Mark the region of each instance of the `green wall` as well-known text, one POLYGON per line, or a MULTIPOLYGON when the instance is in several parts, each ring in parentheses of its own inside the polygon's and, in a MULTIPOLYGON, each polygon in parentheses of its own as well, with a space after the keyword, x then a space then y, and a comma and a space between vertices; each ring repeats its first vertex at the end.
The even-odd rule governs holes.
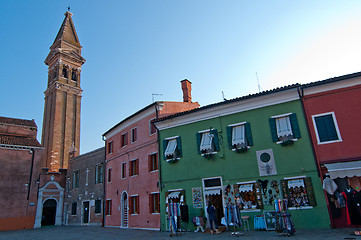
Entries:
MULTIPOLYGON (((301 104, 298 100, 280 104, 197 122, 160 131, 160 159, 159 163, 161 168, 160 174, 161 184, 160 200, 161 212, 161 229, 165 230, 165 192, 172 189, 184 189, 186 193, 186 202, 189 208, 190 219, 199 215, 200 209, 193 209, 192 198, 192 187, 202 187, 202 178, 222 176, 223 186, 240 182, 255 181, 259 179, 264 180, 281 180, 286 177, 306 176, 311 178, 317 205, 310 209, 289 210, 296 228, 326 228, 330 225, 328 213, 320 179, 317 174, 316 166, 301 104), (301 136, 292 146, 282 146, 273 142, 268 119, 272 116, 286 113, 296 113, 301 136), (247 152, 237 153, 229 149, 226 129, 228 125, 241 122, 250 122, 253 140, 253 144, 247 152), (218 129, 220 144, 220 151, 210 159, 205 158, 198 154, 196 138, 196 132, 212 128, 218 129), (276 165, 277 175, 260 177, 256 156, 256 151, 272 148, 276 165), (162 139, 173 136, 180 136, 182 143, 182 157, 177 163, 169 163, 164 160, 162 139)), ((251 216, 251 225, 253 225, 253 215, 259 215, 263 212, 248 212, 242 214, 251 216)), ((265 205, 263 210, 274 210, 273 205, 265 205)), ((191 221, 183 227, 189 229, 194 229, 191 221)))

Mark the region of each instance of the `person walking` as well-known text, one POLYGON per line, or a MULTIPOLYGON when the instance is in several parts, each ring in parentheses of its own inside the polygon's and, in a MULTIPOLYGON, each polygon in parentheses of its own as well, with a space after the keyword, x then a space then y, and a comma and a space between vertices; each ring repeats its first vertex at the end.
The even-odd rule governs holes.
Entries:
POLYGON ((215 208, 210 201, 208 202, 207 211, 209 220, 210 228, 210 233, 212 234, 214 233, 213 228, 213 222, 215 226, 215 230, 216 234, 222 233, 218 230, 218 228, 216 216, 216 210, 215 208))

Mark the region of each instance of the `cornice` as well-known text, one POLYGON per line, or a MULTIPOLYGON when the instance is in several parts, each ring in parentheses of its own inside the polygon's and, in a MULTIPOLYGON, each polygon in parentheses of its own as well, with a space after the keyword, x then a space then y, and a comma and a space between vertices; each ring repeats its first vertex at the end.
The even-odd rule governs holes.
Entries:
POLYGON ((79 88, 75 87, 62 83, 56 81, 45 90, 44 93, 47 96, 50 92, 57 91, 61 91, 70 93, 74 94, 80 97, 83 90, 79 88))

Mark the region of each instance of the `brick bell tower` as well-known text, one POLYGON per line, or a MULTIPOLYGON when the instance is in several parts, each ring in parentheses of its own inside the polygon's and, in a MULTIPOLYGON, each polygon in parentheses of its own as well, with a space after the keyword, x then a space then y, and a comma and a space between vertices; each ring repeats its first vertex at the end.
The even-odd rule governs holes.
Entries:
POLYGON ((48 81, 47 88, 45 92, 45 100, 42 135, 42 144, 45 149, 43 167, 48 169, 49 172, 59 172, 59 169, 68 169, 69 158, 79 155, 80 137, 80 122, 81 98, 82 90, 80 86, 80 80, 81 66, 85 63, 85 59, 81 55, 81 47, 72 19, 72 13, 68 11, 65 14, 65 18, 57 35, 50 49, 50 52, 45 60, 45 64, 48 65, 48 81))

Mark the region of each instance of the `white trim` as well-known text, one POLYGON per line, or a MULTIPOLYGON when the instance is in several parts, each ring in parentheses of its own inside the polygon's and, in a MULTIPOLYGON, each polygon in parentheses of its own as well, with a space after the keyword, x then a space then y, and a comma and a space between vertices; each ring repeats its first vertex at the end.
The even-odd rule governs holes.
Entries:
POLYGON ((245 184, 255 183, 258 181, 249 181, 245 182, 238 182, 235 184, 242 184, 240 185, 245 184))
MULTIPOLYGON (((284 142, 285 141, 280 141, 276 142, 276 144, 280 144, 284 142)), ((299 139, 296 138, 294 139, 289 139, 292 141, 297 141, 299 139)))
POLYGON ((308 176, 297 176, 295 177, 285 177, 284 180, 288 180, 297 179, 305 178, 308 176))
POLYGON ((252 212, 261 212, 261 209, 248 209, 244 210, 240 210, 241 213, 252 212))
POLYGON ((135 197, 140 195, 138 194, 134 194, 136 195, 130 195, 130 197, 135 197))
POLYGON ((171 190, 166 191, 168 192, 172 192, 179 191, 183 191, 183 189, 173 189, 171 190))
POLYGON ((233 127, 243 125, 247 123, 248 122, 239 122, 241 123, 237 123, 228 125, 229 127, 233 127))
POLYGON ((174 137, 170 137, 163 139, 166 140, 170 140, 178 138, 180 136, 172 136, 174 137))
POLYGON ((313 206, 302 206, 300 207, 290 207, 287 209, 292 210, 300 210, 313 209, 313 206))
POLYGON ((312 120, 316 136, 317 140, 317 144, 319 145, 333 143, 337 142, 341 142, 343 141, 341 137, 340 131, 338 125, 335 114, 334 112, 327 112, 325 113, 312 115, 312 120), (318 117, 325 116, 327 115, 331 115, 333 119, 333 121, 338 138, 338 140, 334 140, 328 141, 320 142, 320 140, 316 123, 315 118, 318 117))
POLYGON ((159 194, 161 192, 157 191, 159 192, 152 192, 149 194, 159 194))
POLYGON ((274 116, 271 116, 271 118, 275 118, 275 119, 289 116, 293 113, 287 113, 285 114, 278 115, 274 116))
POLYGON ((214 128, 210 129, 198 131, 198 133, 202 133, 201 134, 209 132, 212 130, 214 130, 214 128))
POLYGON ((303 88, 304 92, 305 97, 306 96, 318 93, 324 93, 328 91, 336 90, 359 85, 361 84, 361 78, 359 77, 354 77, 352 78, 344 79, 339 81, 327 83, 324 83, 320 85, 303 88))

